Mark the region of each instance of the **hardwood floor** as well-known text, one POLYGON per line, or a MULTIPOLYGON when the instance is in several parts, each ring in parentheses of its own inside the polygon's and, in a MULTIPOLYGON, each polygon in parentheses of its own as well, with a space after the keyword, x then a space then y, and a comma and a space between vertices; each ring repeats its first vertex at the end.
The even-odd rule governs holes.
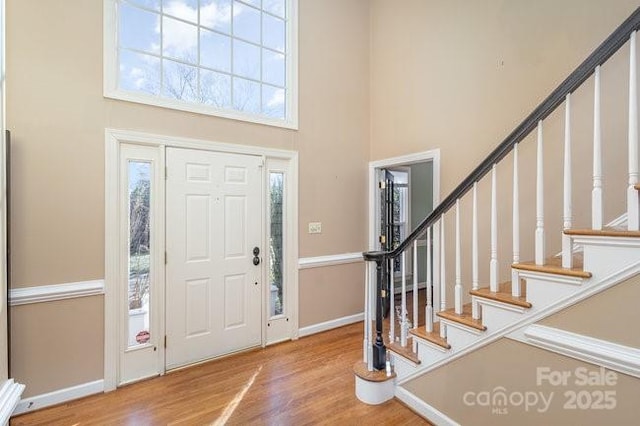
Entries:
POLYGON ((344 425, 363 423, 381 425, 411 425, 430 424, 395 399, 378 406, 367 406, 355 398, 353 365, 362 355, 362 322, 301 339, 216 360, 125 387, 109 393, 97 395, 13 418, 10 425, 247 425, 251 424, 286 425, 302 425, 321 424, 344 425))

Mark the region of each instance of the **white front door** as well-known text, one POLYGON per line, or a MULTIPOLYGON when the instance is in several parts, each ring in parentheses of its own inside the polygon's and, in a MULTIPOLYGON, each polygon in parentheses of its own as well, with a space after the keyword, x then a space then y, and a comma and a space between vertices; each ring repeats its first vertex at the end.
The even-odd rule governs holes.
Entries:
POLYGON ((174 368, 261 344, 262 314, 262 263, 254 266, 254 250, 260 250, 257 259, 262 259, 262 157, 173 148, 168 148, 166 152, 167 165, 166 232, 167 263, 166 274, 166 369, 174 368))

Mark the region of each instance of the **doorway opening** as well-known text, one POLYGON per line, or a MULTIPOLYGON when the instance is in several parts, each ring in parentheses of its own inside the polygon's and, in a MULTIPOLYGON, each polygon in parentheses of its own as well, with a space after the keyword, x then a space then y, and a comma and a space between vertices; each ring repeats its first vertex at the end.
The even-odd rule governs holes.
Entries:
MULTIPOLYGON (((439 149, 405 156, 376 161, 369 164, 369 250, 378 250, 389 251, 397 247, 439 203, 439 149)), ((439 226, 435 224, 432 240, 427 242, 426 237, 418 240, 418 258, 426 257, 428 244, 432 245, 431 254, 435 258, 433 264, 438 266, 437 258, 439 251, 439 226)), ((401 293, 401 279, 400 262, 398 258, 388 273, 394 275, 383 277, 385 283, 394 283, 393 289, 387 288, 387 297, 401 293)), ((418 262, 418 291, 426 288, 426 262, 418 262)), ((407 282, 407 289, 413 291, 413 268, 409 260, 407 282)), ((439 302, 439 290, 436 285, 433 289, 434 304, 439 302)), ((388 315, 390 302, 388 297, 384 304, 385 316, 388 315)), ((437 277, 439 272, 435 266, 432 274, 437 277)), ((376 282, 370 276, 370 282, 376 282)), ((374 305, 369 308, 375 310, 374 305)))

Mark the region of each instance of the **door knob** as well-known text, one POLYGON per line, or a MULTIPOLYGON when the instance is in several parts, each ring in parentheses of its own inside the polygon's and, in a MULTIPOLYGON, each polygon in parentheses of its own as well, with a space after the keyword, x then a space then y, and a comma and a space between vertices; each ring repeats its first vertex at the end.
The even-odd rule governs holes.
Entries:
POLYGON ((258 265, 260 264, 260 258, 258 256, 254 256, 253 260, 253 264, 257 266, 258 265))

